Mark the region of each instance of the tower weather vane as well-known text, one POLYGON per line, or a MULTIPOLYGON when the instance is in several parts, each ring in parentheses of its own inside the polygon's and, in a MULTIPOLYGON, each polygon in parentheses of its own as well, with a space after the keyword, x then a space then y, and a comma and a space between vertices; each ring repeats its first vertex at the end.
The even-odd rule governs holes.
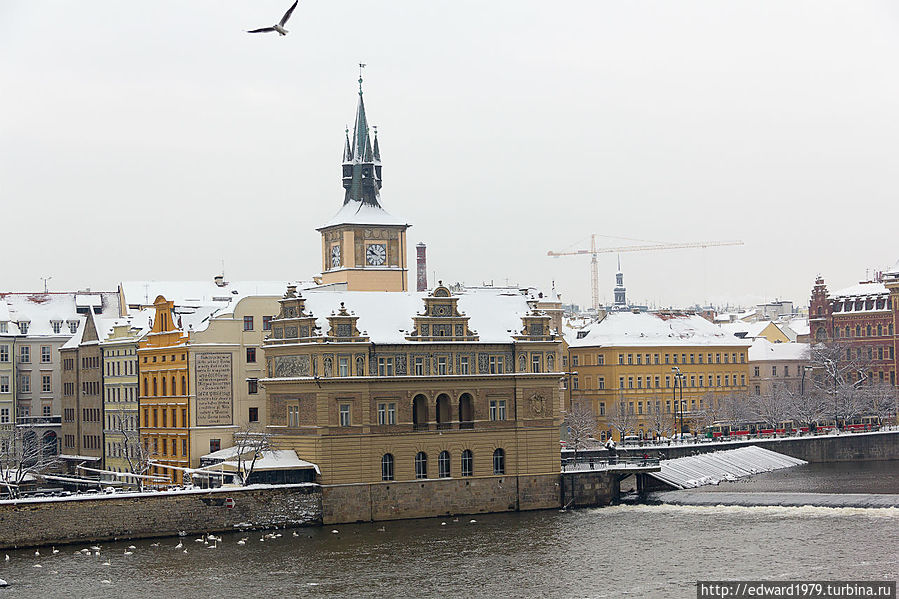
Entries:
POLYGON ((363 80, 362 73, 363 75, 363 70, 366 66, 366 63, 359 63, 359 81, 358 79, 360 92, 361 94, 362 90, 362 84, 363 80))

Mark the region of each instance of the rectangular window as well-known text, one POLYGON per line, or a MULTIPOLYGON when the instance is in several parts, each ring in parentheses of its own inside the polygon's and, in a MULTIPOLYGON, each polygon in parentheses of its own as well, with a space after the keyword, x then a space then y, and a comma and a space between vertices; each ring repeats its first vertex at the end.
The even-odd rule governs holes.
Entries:
POLYGON ((20 347, 20 363, 31 363, 30 346, 24 345, 20 347))
POLYGON ((416 376, 424 376, 424 367, 423 369, 424 363, 423 358, 417 356, 414 361, 414 371, 416 376))
POLYGON ((636 357, 636 364, 638 365, 642 365, 642 356, 641 354, 637 354, 636 357))
POLYGON ((382 425, 392 425, 396 424, 396 404, 391 402, 392 403, 382 403, 378 404, 378 423, 382 425))
POLYGON ((246 359, 247 363, 256 363, 256 347, 247 347, 246 350, 246 359))
POLYGON ((666 375, 665 378, 665 386, 666 388, 670 388, 671 384, 671 380, 670 376, 666 375))
POLYGON ((464 356, 460 358, 460 374, 465 375, 470 374, 469 367, 469 358, 464 356))
POLYGON ((4 344, 5 345, 0 345, 0 363, 7 363, 10 361, 9 346, 4 344))
POLYGON ((51 346, 41 346, 41 363, 51 363, 51 346))
POLYGON ((383 358, 378 358, 378 372, 379 376, 393 376, 393 358, 385 358, 381 357, 383 358))
POLYGON ((772 364, 771 371, 772 376, 777 376, 777 366, 772 364))
POLYGON ((187 455, 187 439, 182 439, 181 455, 184 457, 188 456, 187 455))
POLYGON ((341 427, 350 427, 350 404, 340 404, 339 409, 339 421, 341 427))
POLYGON ((497 356, 489 356, 488 361, 488 368, 490 374, 495 374, 499 373, 498 367, 497 356))
POLYGON ((349 376, 349 357, 338 357, 338 375, 342 377, 349 376))
MULTIPOLYGON (((209 450, 210 448, 210 453, 217 452, 215 451, 220 451, 221 447, 221 440, 219 439, 210 439, 209 450)), ((155 444, 155 439, 154 442, 155 444)))
POLYGON ((182 409, 181 412, 182 428, 187 428, 188 426, 187 409, 182 409))
POLYGON ((600 416, 605 416, 606 411, 606 407, 604 402, 600 402, 599 405, 599 412, 600 416))
POLYGON ((254 316, 243 316, 243 331, 252 331, 254 328, 254 316))
POLYGON ((539 354, 532 354, 532 372, 537 373, 541 372, 541 363, 539 354))
POLYGON ((51 375, 47 374, 42 374, 42 390, 41 388, 42 393, 48 393, 52 392, 51 381, 51 375))
POLYGON ((299 406, 288 406, 288 426, 293 427, 299 426, 299 406))
POLYGON ((660 388, 660 378, 659 376, 655 376, 654 379, 654 384, 655 388, 660 388))
POLYGON ((30 388, 31 378, 30 374, 22 374, 20 378, 20 390, 24 393, 28 393, 32 390, 30 388))
POLYGON ((579 364, 579 356, 577 355, 573 355, 572 358, 572 366, 578 366, 579 364))
POLYGON ((0 376, 0 393, 10 393, 10 377, 5 375, 0 376))
POLYGON ((447 357, 437 357, 437 375, 447 375, 447 357))
POLYGON ((31 322, 25 321, 20 321, 18 324, 20 331, 22 335, 27 335, 30 323, 31 322))
POLYGON ((258 394, 258 379, 250 379, 247 381, 248 385, 248 394, 258 394))
POLYGON ((572 376, 572 380, 571 385, 572 390, 577 390, 579 389, 579 385, 578 378, 577 376, 572 376))
POLYGON ((633 377, 628 377, 628 387, 629 389, 633 389, 634 387, 634 381, 633 377))
POLYGON ((627 363, 628 365, 632 365, 633 363, 633 354, 627 354, 627 363))
POLYGON ((248 410, 248 418, 249 422, 259 422, 258 407, 250 407, 248 410))
POLYGON ((598 354, 596 358, 597 362, 596 361, 597 365, 604 365, 605 363, 604 358, 604 354, 598 354))
POLYGON ((638 389, 642 389, 642 384, 643 380, 641 376, 638 376, 637 379, 637 387, 638 389))
POLYGON ((703 354, 699 353, 697 357, 698 357, 698 363, 701 364, 703 363, 703 354))
POLYGON ((618 354, 618 363, 619 365, 623 365, 624 363, 624 355, 622 354, 618 354))
POLYGON ((0 423, 6 424, 10 422, 10 408, 2 408, 0 411, 0 423))
POLYGON ((715 353, 716 363, 721 363, 721 355, 722 354, 718 353, 716 355, 715 353))
POLYGON ((597 380, 598 389, 602 390, 605 389, 604 382, 604 377, 598 377, 597 380))
POLYGON ((273 317, 271 316, 263 316, 262 320, 263 324, 263 331, 268 331, 272 329, 271 324, 273 317))
POLYGON ((619 379, 619 389, 624 389, 624 384, 625 378, 622 376, 620 376, 619 379))
POLYGON ((490 419, 494 421, 505 420, 506 418, 506 400, 490 400, 489 407, 489 411, 490 419))

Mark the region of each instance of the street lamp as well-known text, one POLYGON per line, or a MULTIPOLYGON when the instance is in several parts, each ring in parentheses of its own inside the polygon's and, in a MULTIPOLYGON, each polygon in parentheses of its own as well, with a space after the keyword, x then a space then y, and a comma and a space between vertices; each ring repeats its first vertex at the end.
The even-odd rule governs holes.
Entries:
POLYGON ((678 437, 682 438, 684 423, 683 424, 684 416, 683 412, 685 408, 683 404, 683 385, 686 375, 686 374, 680 372, 680 368, 675 366, 671 368, 674 373, 675 384, 673 388, 673 396, 675 407, 675 416, 674 414, 675 425, 677 428, 678 416, 678 411, 680 414, 680 424, 678 433, 678 437), (680 400, 681 404, 678 408, 677 390, 679 385, 680 387, 680 400))

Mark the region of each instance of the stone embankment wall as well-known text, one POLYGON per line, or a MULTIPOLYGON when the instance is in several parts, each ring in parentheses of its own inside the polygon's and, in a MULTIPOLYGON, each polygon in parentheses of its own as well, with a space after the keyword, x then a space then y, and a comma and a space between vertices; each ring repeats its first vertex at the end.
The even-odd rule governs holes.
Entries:
POLYGON ((105 495, 73 499, 66 498, 31 499, 23 501, 0 501, 0 548, 9 548, 105 540, 171 536, 183 531, 189 534, 230 531, 245 526, 264 528, 279 526, 297 526, 321 523, 322 503, 321 487, 313 484, 275 486, 252 485, 248 487, 176 492, 105 495), (233 499, 233 507, 228 507, 228 498, 233 499))
MULTIPOLYGON (((830 435, 761 439, 715 443, 700 443, 647 448, 619 448, 618 455, 637 457, 647 453, 652 457, 658 457, 660 452, 668 459, 753 445, 811 462, 873 461, 880 460, 899 460, 899 431, 871 433, 846 433, 838 435, 830 435)), ((580 451, 579 456, 603 458, 609 454, 603 449, 589 451, 580 451)))
POLYGON ((620 497, 620 487, 621 473, 606 471, 576 471, 563 473, 561 477, 563 490, 562 506, 568 508, 606 506, 617 503, 620 497))
POLYGON ((329 485, 322 488, 323 500, 323 520, 325 524, 417 518, 449 515, 559 508, 561 495, 559 474, 542 475, 503 476, 476 478, 426 480, 364 484, 329 485))

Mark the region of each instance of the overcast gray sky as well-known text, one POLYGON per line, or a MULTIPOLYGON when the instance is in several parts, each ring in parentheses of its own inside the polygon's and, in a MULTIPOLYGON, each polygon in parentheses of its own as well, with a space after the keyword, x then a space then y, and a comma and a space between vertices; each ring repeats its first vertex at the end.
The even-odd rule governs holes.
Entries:
MULTIPOLYGON (((370 122, 378 126, 384 164, 383 206, 411 223, 409 243, 427 242, 430 270, 446 281, 556 284, 566 300, 589 304, 589 258, 547 258, 546 251, 588 245, 590 233, 656 241, 744 240, 743 247, 622 254, 631 299, 664 305, 785 298, 805 302, 817 272, 837 287, 855 283, 868 269, 889 266, 899 257, 895 234, 899 172, 899 5, 892 1, 649 1, 301 0, 284 38, 242 32, 277 21, 290 0, 45 2, 0 1, 0 191, 4 216, 0 288, 38 290, 43 275, 52 275, 51 289, 113 288, 119 280, 211 278, 225 264, 227 279, 307 279, 320 271, 320 236, 313 228, 327 221, 343 202, 339 168, 344 126, 353 122, 358 62, 366 62, 365 95, 370 122)), ((610 299, 616 258, 608 253, 601 258, 601 294, 610 299)), ((602 239, 604 245, 625 245, 628 240, 602 239)))

